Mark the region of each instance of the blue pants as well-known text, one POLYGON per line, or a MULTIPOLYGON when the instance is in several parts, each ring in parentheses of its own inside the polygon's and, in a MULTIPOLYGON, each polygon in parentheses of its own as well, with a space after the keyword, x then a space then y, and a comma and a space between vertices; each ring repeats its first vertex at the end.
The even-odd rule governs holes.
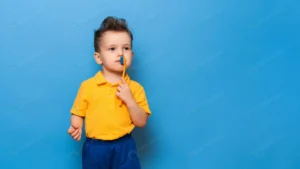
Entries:
POLYGON ((116 140, 110 141, 95 140, 87 137, 84 143, 82 153, 82 165, 83 169, 141 169, 135 142, 131 135, 129 134, 116 140))

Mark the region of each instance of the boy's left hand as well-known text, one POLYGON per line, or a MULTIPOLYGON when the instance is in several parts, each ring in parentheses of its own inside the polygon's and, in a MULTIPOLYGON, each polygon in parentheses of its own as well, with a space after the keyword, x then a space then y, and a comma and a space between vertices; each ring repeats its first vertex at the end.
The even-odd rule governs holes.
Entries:
POLYGON ((134 101, 133 95, 132 94, 130 88, 124 79, 122 78, 121 84, 118 86, 116 95, 126 104, 128 104, 130 102, 134 101))

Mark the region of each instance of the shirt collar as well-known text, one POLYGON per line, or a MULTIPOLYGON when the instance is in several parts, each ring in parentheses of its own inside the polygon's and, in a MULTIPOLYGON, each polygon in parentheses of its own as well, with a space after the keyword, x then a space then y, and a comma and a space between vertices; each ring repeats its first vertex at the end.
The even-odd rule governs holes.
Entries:
MULTIPOLYGON (((103 75, 103 72, 102 71, 98 71, 94 77, 96 81, 97 84, 99 85, 107 83, 109 83, 105 78, 103 75)), ((130 78, 128 74, 126 73, 124 78, 127 84, 129 84, 130 80, 130 78)), ((119 82, 117 83, 115 84, 117 84, 121 83, 119 82)))

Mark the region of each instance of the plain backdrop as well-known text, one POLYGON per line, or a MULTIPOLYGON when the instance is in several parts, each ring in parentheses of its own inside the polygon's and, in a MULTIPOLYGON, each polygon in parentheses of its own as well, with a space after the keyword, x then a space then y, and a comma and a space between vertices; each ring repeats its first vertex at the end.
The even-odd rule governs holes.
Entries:
POLYGON ((139 82, 144 86, 153 115, 145 128, 135 130, 133 134, 136 140, 143 169, 300 169, 300 126, 299 122, 300 114, 300 80, 299 55, 300 5, 297 0, 248 0, 244 1, 232 0, 180 0, 176 1, 166 0, 126 0, 88 0, 84 1, 74 0, 26 0, 0 0, 0 77, 1 81, 0 92, 1 96, 0 141, 0 169, 81 169, 81 148, 83 141, 77 142, 71 139, 67 133, 69 125, 69 111, 81 82, 95 74, 100 68, 93 60, 93 33, 107 15, 126 18, 134 35, 134 62, 129 71, 131 78, 139 82))

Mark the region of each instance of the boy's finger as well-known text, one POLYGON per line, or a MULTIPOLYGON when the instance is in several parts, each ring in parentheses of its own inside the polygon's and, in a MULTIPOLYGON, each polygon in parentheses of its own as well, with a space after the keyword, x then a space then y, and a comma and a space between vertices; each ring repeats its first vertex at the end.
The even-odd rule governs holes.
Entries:
POLYGON ((75 130, 79 128, 78 126, 72 125, 72 126, 75 130))
POLYGON ((77 133, 73 136, 75 140, 76 139, 80 136, 80 135, 79 131, 78 133, 77 133))
POLYGON ((81 135, 81 131, 82 130, 78 129, 76 134, 74 134, 73 138, 75 139, 76 137, 76 139, 81 135))
POLYGON ((77 140, 78 142, 81 138, 82 134, 80 132, 79 134, 79 138, 77 140))
POLYGON ((77 135, 76 134, 73 138, 76 140, 78 140, 80 136, 80 134, 78 132, 77 135))
POLYGON ((78 142, 81 138, 82 132, 80 130, 79 132, 78 135, 79 133, 79 138, 77 140, 78 142))
POLYGON ((126 82, 124 78, 122 76, 122 83, 125 84, 126 84, 126 82))
POLYGON ((70 134, 74 132, 75 130, 75 128, 71 126, 70 128, 69 126, 68 133, 70 134))
POLYGON ((119 86, 117 87, 117 91, 119 91, 123 88, 120 86, 119 86))
POLYGON ((73 137, 79 133, 79 129, 77 129, 72 133, 71 134, 72 138, 73 137))
POLYGON ((78 136, 76 140, 79 141, 80 140, 82 135, 80 131, 78 134, 78 136))
POLYGON ((124 79, 125 78, 121 77, 121 84, 124 84, 124 79))

